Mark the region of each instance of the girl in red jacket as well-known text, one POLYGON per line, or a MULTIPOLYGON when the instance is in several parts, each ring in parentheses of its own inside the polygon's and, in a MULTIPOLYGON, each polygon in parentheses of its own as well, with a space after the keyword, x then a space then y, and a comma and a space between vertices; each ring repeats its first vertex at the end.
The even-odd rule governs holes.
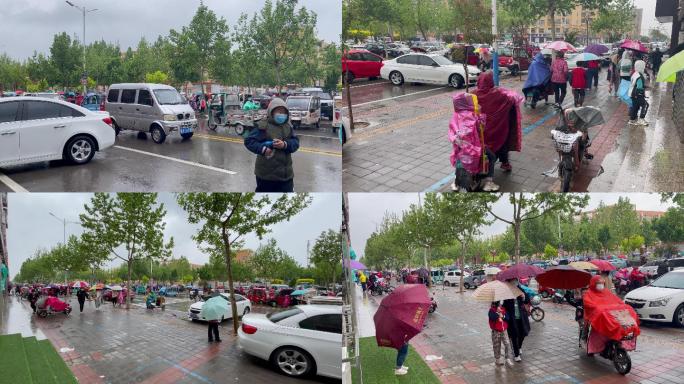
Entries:
POLYGON ((514 365, 511 359, 511 345, 506 331, 508 326, 507 321, 509 315, 508 315, 503 307, 498 301, 492 303, 488 313, 489 323, 491 330, 493 349, 497 365, 504 365, 504 360, 501 356, 501 344, 504 344, 505 356, 505 363, 510 366, 514 365))
POLYGON ((573 90, 574 103, 575 107, 580 107, 583 105, 585 94, 585 88, 587 88, 587 83, 586 76, 587 70, 584 68, 585 64, 584 62, 577 62, 577 67, 571 71, 571 86, 573 90))

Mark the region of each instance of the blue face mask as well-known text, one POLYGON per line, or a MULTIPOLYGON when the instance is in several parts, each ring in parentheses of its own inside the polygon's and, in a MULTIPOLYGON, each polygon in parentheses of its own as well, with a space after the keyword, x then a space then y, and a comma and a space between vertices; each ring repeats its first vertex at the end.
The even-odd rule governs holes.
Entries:
POLYGON ((281 125, 288 121, 288 116, 289 115, 280 113, 278 114, 274 114, 273 117, 276 124, 281 125))

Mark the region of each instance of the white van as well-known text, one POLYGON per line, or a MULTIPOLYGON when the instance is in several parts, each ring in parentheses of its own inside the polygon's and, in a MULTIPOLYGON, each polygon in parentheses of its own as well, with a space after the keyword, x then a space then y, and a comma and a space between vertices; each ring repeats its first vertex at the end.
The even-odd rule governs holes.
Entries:
POLYGON ((303 95, 294 95, 288 97, 286 100, 286 104, 290 114, 290 120, 295 129, 299 128, 301 125, 312 126, 316 128, 320 128, 321 110, 321 105, 319 96, 303 95))
POLYGON ((163 143, 168 135, 174 131, 178 132, 183 139, 190 139, 197 127, 197 121, 194 112, 188 103, 184 100, 176 89, 168 85, 145 83, 125 83, 121 84, 113 84, 109 89, 105 105, 105 109, 112 117, 115 130, 117 134, 122 130, 133 130, 145 133, 150 133, 154 142, 159 144, 163 143))

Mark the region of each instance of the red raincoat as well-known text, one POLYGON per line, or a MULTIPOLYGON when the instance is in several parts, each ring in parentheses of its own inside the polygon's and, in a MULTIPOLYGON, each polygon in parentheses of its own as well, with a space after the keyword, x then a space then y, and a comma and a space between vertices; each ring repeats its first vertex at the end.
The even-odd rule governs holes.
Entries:
POLYGON ((620 340, 631 333, 635 337, 640 334, 638 318, 633 308, 625 303, 617 296, 607 289, 599 292, 596 288, 596 284, 602 280, 602 277, 597 275, 591 278, 588 292, 587 290, 583 297, 584 313, 585 320, 592 326, 593 330, 613 340, 620 340))
POLYGON ((478 98, 479 105, 482 113, 487 116, 484 133, 485 143, 486 147, 495 152, 499 151, 507 143, 509 151, 521 151, 522 143, 522 127, 520 106, 524 99, 522 95, 512 90, 501 87, 494 87, 493 74, 490 70, 478 76, 477 89, 474 93, 478 98))

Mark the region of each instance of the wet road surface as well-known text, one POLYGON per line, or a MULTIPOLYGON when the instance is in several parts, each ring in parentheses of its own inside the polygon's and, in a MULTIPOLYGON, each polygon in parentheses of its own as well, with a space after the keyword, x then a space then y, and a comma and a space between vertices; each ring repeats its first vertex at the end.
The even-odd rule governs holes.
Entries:
MULTIPOLYGON (((69 317, 59 314, 43 319, 32 316, 29 304, 16 298, 0 297, 0 333, 22 333, 23 337, 36 336, 40 339, 49 339, 58 351, 62 348, 74 349, 60 354, 80 382, 89 384, 110 383, 114 384, 123 383, 271 383, 294 384, 319 383, 338 384, 342 381, 317 376, 306 379, 293 379, 273 371, 268 362, 247 355, 238 348, 236 337, 232 335, 232 322, 226 321, 219 326, 222 343, 207 343, 207 323, 187 321, 187 312, 179 310, 188 304, 185 299, 169 299, 172 309, 165 311, 144 309, 141 302, 129 310, 103 305, 96 310, 92 302, 86 302, 83 314, 79 313, 77 301, 72 297, 70 301, 74 310, 69 317)), ((256 313, 265 313, 271 311, 270 307, 254 305, 252 311, 256 313)))
MULTIPOLYGON (((0 191, 60 192, 104 191, 108 192, 161 191, 223 191, 246 192, 255 190, 254 165, 256 156, 244 147, 242 138, 236 135, 232 128, 218 128, 216 132, 206 129, 206 120, 201 120, 201 125, 191 140, 183 140, 177 135, 170 135, 163 144, 156 144, 149 138, 139 139, 136 132, 124 131, 117 137, 114 147, 97 153, 92 161, 86 165, 72 166, 59 161, 39 163, 23 166, 0 169, 0 191)), ((338 138, 332 132, 330 121, 321 121, 321 128, 302 128, 297 131, 300 141, 300 149, 293 155, 295 191, 318 192, 333 192, 341 190, 341 150, 338 138)))
MULTIPOLYGON (((449 162, 451 148, 446 137, 452 112, 451 95, 465 90, 424 85, 407 84, 402 87, 395 87, 385 80, 354 82, 351 89, 352 101, 355 122, 363 123, 344 147, 343 172, 344 190, 352 192, 377 192, 392 191, 403 192, 448 191, 453 180, 453 169, 449 162)), ((588 90, 584 106, 591 105, 601 108, 606 123, 588 130, 593 141, 590 151, 594 156, 593 160, 584 162, 579 172, 575 174, 571 191, 628 191, 632 192, 677 191, 684 188, 684 168, 675 164, 681 164, 684 148, 676 138, 678 133, 671 120, 671 85, 657 84, 647 92, 651 106, 647 119, 651 127, 627 127, 628 108, 615 97, 608 95, 605 71, 601 71, 599 89, 588 90)), ((523 106, 523 152, 509 152, 514 172, 505 173, 497 167, 494 181, 501 186, 501 191, 557 191, 561 187, 556 172, 548 173, 556 167, 558 160, 549 132, 557 122, 557 111, 541 102, 535 110, 523 106)), ((520 91, 525 79, 524 74, 518 77, 502 76, 500 85, 520 91)), ((573 105, 571 88, 564 101, 565 108, 573 105)))

